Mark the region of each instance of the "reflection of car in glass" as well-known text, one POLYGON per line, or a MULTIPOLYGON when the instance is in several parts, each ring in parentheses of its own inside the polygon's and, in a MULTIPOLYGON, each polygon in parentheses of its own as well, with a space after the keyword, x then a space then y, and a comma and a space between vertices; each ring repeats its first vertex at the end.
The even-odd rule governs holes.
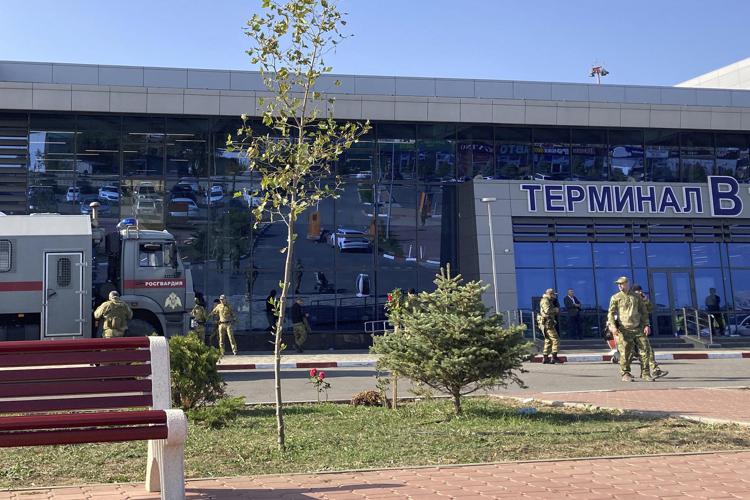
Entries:
MULTIPOLYGON (((726 334, 733 336, 750 336, 750 315, 742 317, 741 314, 736 317, 736 323, 727 321, 729 320, 727 313, 724 313, 724 321, 726 325, 725 335, 726 334)), ((708 328, 701 328, 701 336, 705 337, 709 335, 708 328)), ((713 332, 714 336, 719 335, 715 328, 713 332)))
POLYGON ((136 199, 135 212, 137 218, 142 221, 148 222, 159 221, 160 219, 160 204, 158 204, 156 200, 150 198, 140 197, 136 199))
POLYGON ((172 199, 183 198, 188 198, 197 203, 196 193, 189 184, 177 184, 172 187, 170 196, 172 199))
POLYGON ((69 202, 75 202, 79 200, 80 192, 80 188, 78 187, 69 187, 66 194, 66 201, 69 202))
POLYGON ((365 251, 370 250, 371 246, 369 239, 365 237, 351 236, 345 236, 337 238, 337 246, 340 252, 346 251, 363 250, 365 251))
POLYGON ((119 202, 119 187, 111 185, 107 185, 102 187, 98 191, 98 197, 99 201, 106 201, 119 202))
MULTIPOLYGON (((100 202, 98 213, 99 217, 109 217, 115 215, 113 206, 107 202, 100 202)), ((80 202, 80 213, 83 215, 91 215, 91 208, 89 204, 94 201, 98 201, 95 199, 82 199, 80 202)))
POLYGON ((156 198, 157 196, 155 187, 152 183, 148 182, 144 182, 136 186, 134 193, 137 197, 142 198, 156 198))
POLYGON ((255 207, 259 205, 261 201, 260 197, 253 195, 251 191, 246 188, 243 188, 242 193, 242 197, 245 203, 251 208, 255 207))
POLYGON ((209 205, 214 205, 219 204, 223 201, 224 193, 223 189, 221 185, 213 185, 210 189, 206 194, 206 200, 209 205))
POLYGON ((339 228, 328 236, 328 244, 335 247, 341 251, 358 250, 369 250, 371 246, 370 240, 365 232, 359 230, 347 228, 339 228))
POLYGON ((199 216, 199 208, 195 201, 189 198, 173 198, 170 202, 168 209, 169 216, 175 218, 191 218, 199 216))
POLYGON ((188 186, 194 193, 198 193, 200 190, 199 185, 197 180, 189 178, 182 178, 178 181, 177 185, 180 186, 188 186))

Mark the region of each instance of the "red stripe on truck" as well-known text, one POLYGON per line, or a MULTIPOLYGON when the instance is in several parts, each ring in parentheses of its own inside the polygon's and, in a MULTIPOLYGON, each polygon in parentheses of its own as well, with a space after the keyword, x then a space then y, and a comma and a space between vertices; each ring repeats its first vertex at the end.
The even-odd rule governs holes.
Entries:
POLYGON ((28 291, 41 291, 43 285, 42 281, 20 281, 18 282, 0 282, 0 292, 28 291))
POLYGON ((125 288, 180 288, 185 286, 185 281, 181 279, 162 279, 158 280, 125 280, 125 288))

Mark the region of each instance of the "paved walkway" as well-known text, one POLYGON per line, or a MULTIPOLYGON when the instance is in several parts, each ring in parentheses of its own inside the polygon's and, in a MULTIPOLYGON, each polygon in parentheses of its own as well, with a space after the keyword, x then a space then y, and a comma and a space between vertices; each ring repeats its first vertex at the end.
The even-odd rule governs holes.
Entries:
MULTIPOLYGON (((282 369, 309 368, 354 367, 375 367, 378 357, 364 350, 356 351, 311 351, 300 354, 296 353, 283 354, 282 359, 282 369)), ((735 349, 737 350, 685 351, 659 351, 656 355, 657 360, 694 360, 717 359, 746 359, 750 362, 750 350, 735 349)), ((273 368, 273 355, 269 353, 228 355, 221 359, 219 366, 220 371, 236 371, 273 368)), ((595 352, 586 352, 566 354, 560 356, 565 362, 572 363, 608 362, 612 359, 608 349, 595 352)), ((542 362, 542 356, 535 356, 531 362, 542 362)))
POLYGON ((652 389, 632 390, 538 393, 523 396, 546 401, 561 401, 567 403, 589 404, 607 408, 616 408, 649 412, 669 413, 691 419, 709 422, 735 422, 750 426, 750 389, 725 389, 721 388, 707 389, 652 389))
MULTIPOLYGON (((486 500, 492 498, 534 499, 573 498, 581 500, 655 498, 727 499, 750 498, 750 452, 701 454, 516 463, 371 471, 308 475, 260 476, 188 481, 187 499, 275 499, 298 500, 308 499, 353 500, 397 498, 406 499, 437 499, 486 500)), ((0 492, 0 500, 75 499, 159 499, 158 495, 144 493, 142 484, 121 484, 68 488, 0 492)))
MULTIPOLYGON (((329 500, 402 498, 407 499, 427 499, 450 498, 462 499, 516 498, 533 499, 569 498, 582 499, 690 498, 700 499, 750 498, 750 451, 615 458, 603 458, 400 469, 336 473, 275 475, 191 480, 187 482, 187 499, 325 499, 329 500)), ((733 421, 750 424, 750 390, 734 389, 655 389, 587 392, 537 393, 531 396, 540 400, 588 404, 604 407, 671 413, 704 420, 733 421)), ((159 495, 145 493, 143 483, 130 483, 57 488, 0 491, 0 500, 158 499, 159 495)))

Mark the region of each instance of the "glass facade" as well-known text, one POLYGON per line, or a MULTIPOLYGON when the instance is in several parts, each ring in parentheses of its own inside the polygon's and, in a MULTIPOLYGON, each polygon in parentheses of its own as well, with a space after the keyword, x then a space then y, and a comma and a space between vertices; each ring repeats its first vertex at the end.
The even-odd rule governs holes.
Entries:
MULTIPOLYGON (((314 332, 309 345, 331 347, 364 346, 370 339, 362 332, 365 321, 382 319, 386 293, 396 287, 430 290, 437 268, 448 263, 458 269, 458 183, 475 178, 537 180, 704 182, 709 174, 733 175, 742 183, 750 183, 750 134, 645 129, 503 126, 442 123, 375 122, 371 131, 341 157, 334 168, 344 183, 340 198, 323 202, 299 220, 293 291, 304 298, 314 332)), ((69 214, 88 213, 91 201, 100 201, 103 225, 111 230, 122 217, 137 217, 143 227, 168 230, 175 236, 183 259, 190 264, 196 287, 210 302, 221 293, 227 294, 241 317, 237 329, 244 347, 267 347, 269 338, 265 302, 271 290, 277 290, 283 264, 284 228, 278 224, 255 225, 250 212, 260 180, 248 172, 246 161, 226 148, 226 138, 239 126, 239 118, 68 113, 29 113, 25 213, 54 212, 69 214)), ((750 310, 750 244, 656 243, 518 242, 515 249, 519 308, 528 309, 545 288, 574 289, 592 316, 586 331, 599 329, 616 276, 632 276, 665 307, 688 302, 701 308, 709 288, 716 288, 727 308, 750 310)), ((268 132, 257 122, 254 127, 260 134, 268 132)))
MULTIPOLYGON (((722 310, 731 317, 729 322, 740 321, 750 313, 750 243, 658 243, 516 242, 515 247, 518 299, 520 309, 533 309, 546 288, 555 288, 562 298, 569 288, 573 289, 583 305, 586 331, 589 335, 597 335, 604 326, 610 298, 618 290, 614 282, 620 276, 626 276, 634 283, 640 284, 654 305, 652 321, 658 335, 675 334, 675 327, 671 320, 673 311, 684 307, 705 310, 708 296, 713 288, 721 300, 722 310)), ((561 328, 564 334, 567 326, 564 312, 561 316, 561 328)))
MULTIPOLYGON (((204 293, 210 306, 215 296, 226 294, 238 313, 237 335, 244 348, 267 348, 269 338, 265 302, 272 289, 278 291, 284 263, 285 226, 278 224, 262 224, 255 229, 251 211, 260 180, 248 172, 246 161, 226 149, 226 136, 236 131, 240 119, 225 118, 38 113, 29 115, 29 153, 26 213, 51 212, 85 215, 92 200, 101 202, 100 219, 109 231, 124 217, 136 217, 143 228, 167 230, 174 235, 182 257, 190 266, 196 291, 204 293)), ((418 125, 414 123, 380 123, 340 159, 335 167, 343 182, 340 198, 326 200, 298 220, 293 292, 303 298, 314 334, 308 342, 311 347, 362 347, 371 340, 364 333, 364 322, 383 318, 383 304, 392 288, 431 290, 439 266, 450 263, 457 269, 456 204, 457 132, 453 125, 418 125)), ((462 159, 472 171, 493 172, 492 127, 481 132, 466 131, 462 159), (483 146, 474 152, 474 143, 481 138, 483 146)))

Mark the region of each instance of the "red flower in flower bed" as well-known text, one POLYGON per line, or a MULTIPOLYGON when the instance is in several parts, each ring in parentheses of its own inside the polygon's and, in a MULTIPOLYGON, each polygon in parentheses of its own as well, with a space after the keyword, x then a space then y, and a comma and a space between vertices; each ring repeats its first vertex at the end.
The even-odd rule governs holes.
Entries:
POLYGON ((326 400, 328 400, 328 396, 327 392, 330 387, 330 383, 326 381, 325 382, 326 374, 324 371, 319 371, 314 368, 309 371, 309 379, 310 383, 314 386, 317 392, 318 402, 320 402, 320 396, 321 392, 325 392, 326 400))

